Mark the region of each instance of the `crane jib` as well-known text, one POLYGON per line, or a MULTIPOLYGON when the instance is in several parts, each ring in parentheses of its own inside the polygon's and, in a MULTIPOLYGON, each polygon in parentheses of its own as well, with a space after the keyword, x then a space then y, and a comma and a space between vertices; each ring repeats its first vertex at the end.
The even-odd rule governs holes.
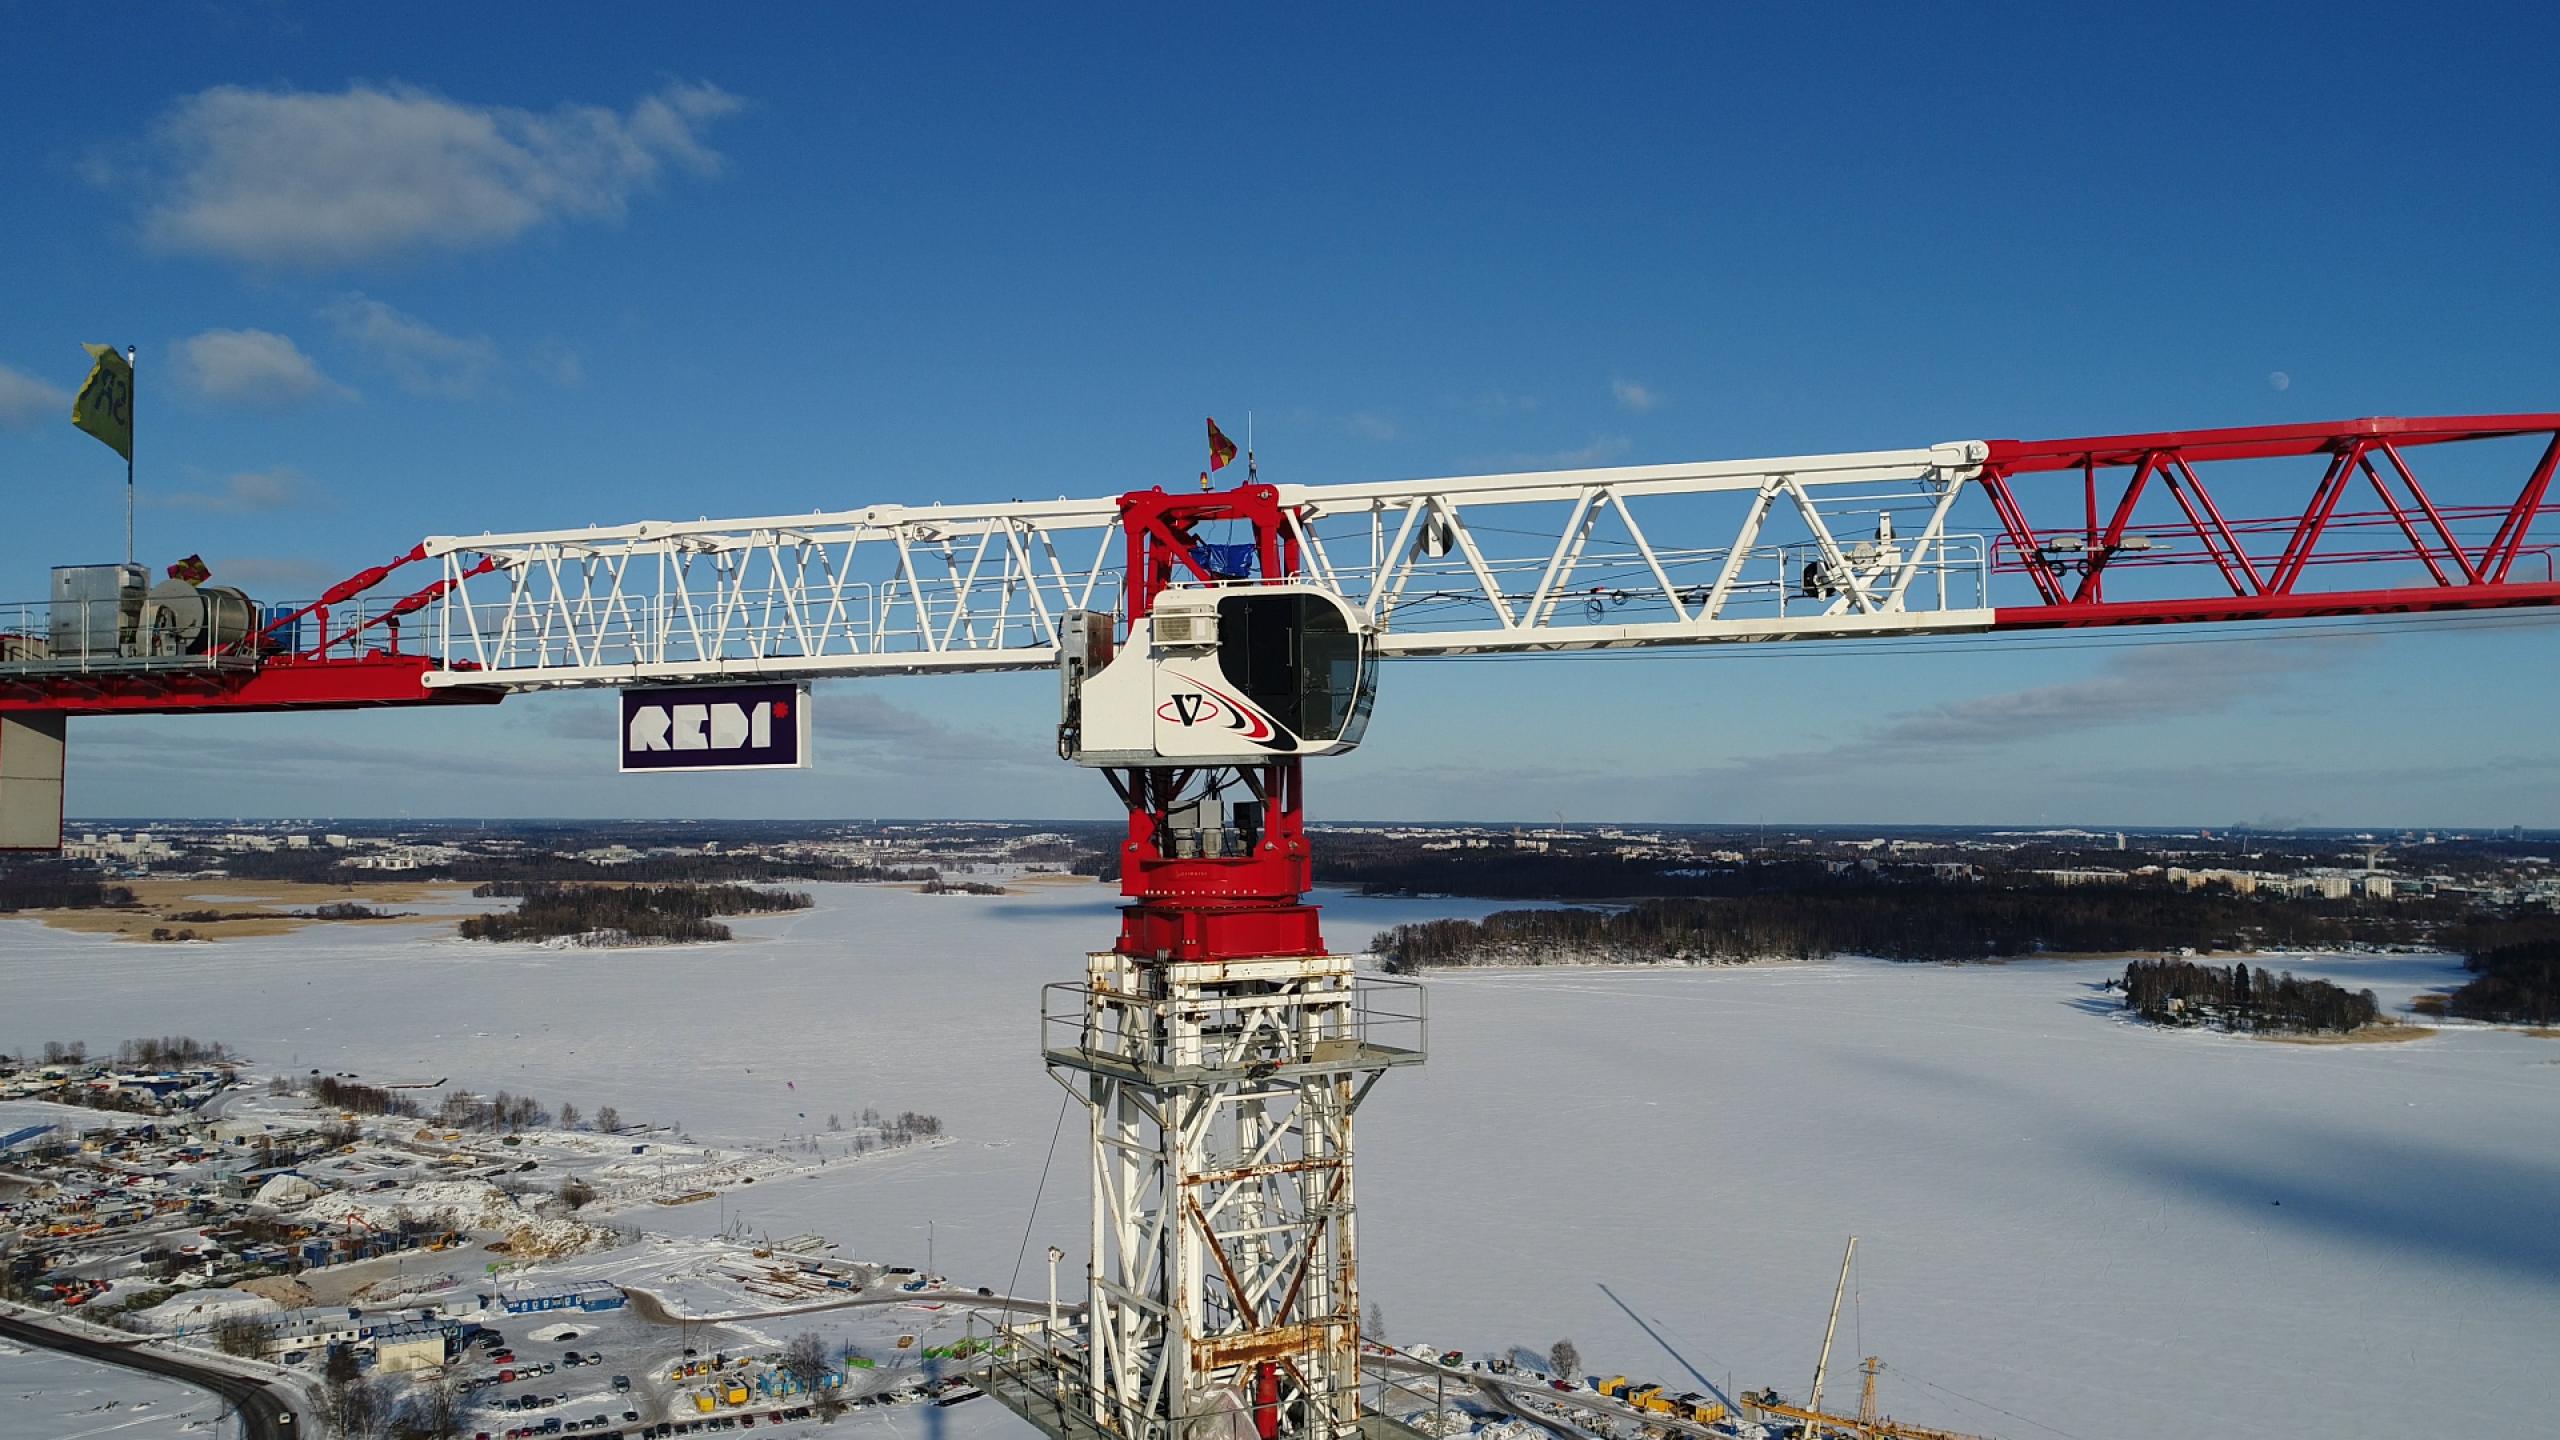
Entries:
MULTIPOLYGON (((2027 630, 2448 613, 2560 604, 2560 566, 2543 522, 2560 453, 2560 413, 2349 420, 2028 441, 1962 441, 1889 450, 1523 473, 978 504, 884 505, 810 514, 435 537, 355 574, 309 604, 255 604, 236 591, 165 597, 134 567, 86 567, 83 590, 0 615, 1 744, 40 757, 60 717, 493 703, 518 690, 738 683, 1053 669, 1094 615, 1124 632, 1164 589, 1216 595, 1285 583, 1324 604, 1358 640, 1354 665, 1374 685, 1372 661, 1979 634, 2027 630), (413 564, 439 573, 390 597, 375 590, 413 564)), ((1198 717, 1211 704, 1299 740, 1298 728, 1261 707, 1219 701, 1203 688, 1149 706, 1198 717)), ((0 755, 0 784, 57 785, 50 760, 26 777, 0 755)))

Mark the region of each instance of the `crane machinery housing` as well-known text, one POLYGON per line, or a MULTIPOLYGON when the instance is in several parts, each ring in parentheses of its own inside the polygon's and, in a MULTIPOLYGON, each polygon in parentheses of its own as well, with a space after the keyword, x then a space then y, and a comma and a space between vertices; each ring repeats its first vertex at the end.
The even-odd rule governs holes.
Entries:
POLYGON ((1042 1059, 1088 1111, 1092 1229, 1083 1314, 1022 1327, 989 1389, 1059 1440, 1345 1440, 1400 1430, 1362 1399, 1352 1117, 1387 1072, 1425 1058, 1423 992, 1328 951, 1314 906, 1303 763, 1361 743, 1383 660, 2529 608, 2560 602, 2551 542, 2536 535, 2560 450, 2560 414, 2516 414, 2182 431, 1396 482, 1243 485, 1212 493, 932 505, 431 538, 300 606, 257 607, 244 595, 152 586, 129 567, 88 567, 0 622, 0 846, 58 846, 67 719, 82 716, 493 703, 519 690, 1058 669, 1061 757, 1101 772, 1123 805, 1120 937, 1042 1003, 1042 1059), (410 564, 435 578, 388 602, 364 597, 410 564))

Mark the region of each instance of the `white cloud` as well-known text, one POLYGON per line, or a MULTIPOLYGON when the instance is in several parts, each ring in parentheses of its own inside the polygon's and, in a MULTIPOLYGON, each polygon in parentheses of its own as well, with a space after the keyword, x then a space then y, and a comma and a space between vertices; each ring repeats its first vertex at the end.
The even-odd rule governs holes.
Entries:
POLYGON ((349 398, 353 393, 324 376, 313 361, 288 336, 256 329, 208 330, 178 343, 176 372, 182 386, 194 395, 220 403, 272 410, 319 398, 349 398))
POLYGON ((72 397, 69 391, 0 364, 0 428, 32 428, 49 417, 69 422, 72 397))
POLYGON ((218 558, 212 566, 219 581, 243 586, 276 589, 298 594, 314 594, 345 577, 343 567, 332 567, 307 558, 246 555, 218 558))
POLYGON ((1526 469, 1581 468, 1602 465, 1627 453, 1632 447, 1632 441, 1625 435, 1596 435, 1583 446, 1558 451, 1514 453, 1503 458, 1503 463, 1513 468, 1526 469))
POLYGON ((1497 413, 1530 413, 1539 409, 1542 403, 1540 397, 1532 394, 1520 394, 1497 389, 1480 391, 1474 395, 1452 399, 1449 403, 1461 407, 1497 413))
POLYGON ((145 237, 167 250, 216 256, 264 267, 335 268, 423 252, 482 248, 508 242, 539 225, 574 219, 616 220, 671 168, 699 176, 717 172, 721 158, 701 141, 710 123, 740 108, 739 99, 709 84, 673 84, 623 110, 570 104, 543 111, 458 103, 413 86, 355 84, 335 93, 219 86, 179 100, 156 125, 147 144, 154 200, 143 217, 145 237))
POLYGON ((527 361, 534 370, 563 388, 573 388, 582 384, 584 379, 583 356, 579 350, 554 337, 546 339, 536 346, 527 361))
POLYGON ((374 365, 389 372, 404 391, 462 399, 473 394, 498 361, 497 347, 485 337, 453 337, 383 302, 353 292, 332 302, 320 311, 344 339, 359 348, 374 365))
POLYGON ((2343 633, 2312 641, 2263 639, 2245 643, 2129 644, 2105 657, 2093 673, 2080 677, 1906 710, 1882 717, 1849 742, 1816 750, 1781 753, 1731 761, 1727 769, 1767 776, 1782 774, 1830 775, 1867 763, 1880 754, 1950 760, 1986 753, 2012 755, 2037 742, 2223 713, 2266 700, 2280 680, 2335 666, 2367 638, 2343 633))
POLYGON ((1659 406, 1662 398, 1659 392, 1644 384, 1623 378, 1613 378, 1610 383, 1612 394, 1621 408, 1638 413, 1651 411, 1659 406))
POLYGON ((266 471, 237 473, 227 478, 214 490, 163 493, 152 500, 154 504, 168 508, 212 513, 239 514, 278 510, 307 500, 309 493, 297 473, 286 467, 266 471))
POLYGON ((1349 415, 1344 422, 1349 433, 1358 438, 1378 442, 1385 442, 1395 440, 1400 432, 1397 423, 1389 416, 1374 411, 1361 411, 1349 415))

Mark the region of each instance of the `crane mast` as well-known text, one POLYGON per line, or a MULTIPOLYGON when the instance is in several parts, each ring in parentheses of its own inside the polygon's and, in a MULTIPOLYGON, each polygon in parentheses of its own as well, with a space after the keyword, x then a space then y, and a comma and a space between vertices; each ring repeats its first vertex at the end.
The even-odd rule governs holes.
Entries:
POLYGON ((47 647, 30 639, 65 611, 0 613, 0 846, 59 844, 64 721, 76 715, 487 703, 527 689, 1058 669, 1060 755, 1101 773, 1122 805, 1120 935, 1043 995, 1042 1060, 1088 1111, 1093 1228, 1084 1313, 1021 1326, 988 1388, 1059 1440, 1378 1440, 1399 1429, 1362 1403, 1352 1118, 1381 1078, 1426 1055, 1423 992, 1328 952, 1314 905, 1303 763, 1359 744, 1383 660, 2531 607, 2560 603, 2551 543, 2534 537, 2560 452, 2560 413, 2204 430, 1383 483, 1243 486, 1215 493, 919 506, 432 538, 301 606, 263 610, 253 629, 145 646, 137 623, 47 647), (388 602, 365 596, 410 564, 434 578, 388 602))

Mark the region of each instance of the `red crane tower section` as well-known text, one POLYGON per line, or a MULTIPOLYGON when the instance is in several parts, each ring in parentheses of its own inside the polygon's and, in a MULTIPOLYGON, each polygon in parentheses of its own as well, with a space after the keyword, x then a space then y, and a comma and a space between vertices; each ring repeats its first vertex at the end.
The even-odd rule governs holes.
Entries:
MULTIPOLYGON (((1305 829, 1302 760, 1294 757, 1234 768, 1236 780, 1261 808, 1261 831, 1247 853, 1232 855, 1171 854, 1175 807, 1199 776, 1193 767, 1137 766, 1103 768, 1103 773, 1128 811, 1121 857, 1121 890, 1127 899, 1118 948, 1122 954, 1202 961, 1325 953, 1316 908, 1303 902, 1312 884, 1312 857, 1305 829)), ((1196 556, 1205 525, 1224 523, 1246 526, 1259 575, 1274 581, 1299 577, 1302 553, 1273 486, 1250 484, 1224 493, 1182 497, 1151 490, 1123 496, 1119 503, 1127 548, 1126 604, 1130 620, 1146 619, 1158 597, 1180 577, 1205 584, 1214 578, 1196 556)))

